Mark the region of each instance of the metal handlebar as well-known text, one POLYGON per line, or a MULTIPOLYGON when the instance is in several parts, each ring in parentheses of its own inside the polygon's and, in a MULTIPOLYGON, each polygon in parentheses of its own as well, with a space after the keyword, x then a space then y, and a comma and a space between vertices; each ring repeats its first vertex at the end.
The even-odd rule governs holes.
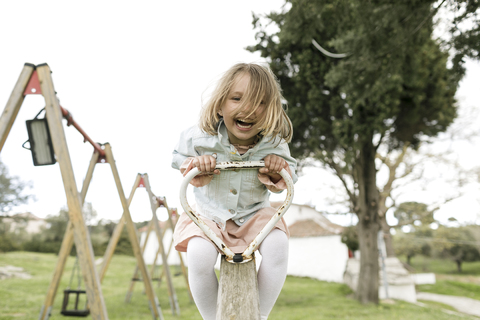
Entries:
MULTIPOLYGON (((294 189, 292 179, 286 170, 282 169, 279 173, 287 184, 287 195, 283 205, 279 207, 276 212, 260 232, 242 254, 234 254, 231 250, 205 223, 190 206, 187 200, 186 191, 189 184, 192 179, 201 172, 197 168, 193 168, 185 177, 180 188, 180 202, 186 213, 192 220, 205 234, 225 255, 228 262, 246 262, 252 260, 252 254, 259 246, 264 239, 286 212, 290 206, 294 195, 294 189)), ((265 166, 264 161, 247 161, 243 162, 218 162, 215 168, 221 170, 250 169, 262 168, 265 166)))

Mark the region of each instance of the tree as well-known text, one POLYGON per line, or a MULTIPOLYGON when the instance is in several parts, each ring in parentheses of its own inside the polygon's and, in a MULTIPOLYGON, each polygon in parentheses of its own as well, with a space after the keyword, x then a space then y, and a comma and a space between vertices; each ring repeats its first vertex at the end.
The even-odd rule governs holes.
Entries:
POLYGON ((457 227, 457 228, 441 226, 434 234, 434 239, 435 243, 434 248, 437 255, 443 258, 447 258, 452 260, 456 263, 458 272, 462 273, 462 263, 466 261, 480 261, 480 252, 478 249, 478 243, 475 238, 470 232, 470 229, 465 227, 457 227))
POLYGON ((420 142, 445 130, 457 115, 454 97, 461 75, 447 68, 448 54, 442 51, 438 43, 432 39, 432 17, 437 10, 431 5, 435 2, 410 0, 399 3, 388 1, 371 1, 367 3, 353 0, 312 2, 300 0, 287 1, 292 7, 286 12, 269 14, 266 19, 278 26, 279 31, 269 34, 261 20, 254 15, 254 27, 258 29, 257 36, 258 44, 248 49, 261 52, 262 56, 268 58, 270 66, 279 79, 289 106, 288 112, 295 129, 291 146, 292 154, 301 159, 313 158, 320 161, 336 174, 344 186, 349 198, 351 211, 359 217, 358 230, 361 255, 361 266, 356 298, 363 303, 373 302, 378 304, 378 259, 377 234, 380 228, 380 196, 377 184, 376 154, 380 147, 393 151, 406 147, 417 148, 420 142), (331 52, 345 53, 342 59, 335 59, 328 55, 321 54, 311 41, 318 40, 331 52))
POLYGON ((7 168, 0 160, 0 216, 1 216, 10 211, 16 206, 27 203, 33 196, 24 194, 24 190, 29 186, 26 183, 21 181, 18 177, 14 176, 10 176, 7 168))
POLYGON ((428 210, 428 206, 426 204, 415 202, 407 202, 400 204, 394 213, 395 218, 397 218, 398 222, 397 226, 401 226, 410 225, 415 223, 419 223, 422 225, 428 225, 434 222, 433 214, 433 210, 428 210))
POLYGON ((414 256, 422 253, 422 248, 423 244, 416 240, 414 234, 408 233, 399 232, 399 233, 395 235, 395 240, 396 244, 395 249, 396 254, 400 256, 404 255, 407 259, 407 264, 411 266, 411 260, 414 256))

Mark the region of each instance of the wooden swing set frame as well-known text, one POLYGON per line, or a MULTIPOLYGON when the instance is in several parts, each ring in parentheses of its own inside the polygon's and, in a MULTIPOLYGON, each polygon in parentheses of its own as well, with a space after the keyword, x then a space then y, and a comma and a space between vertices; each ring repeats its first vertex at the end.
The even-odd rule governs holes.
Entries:
POLYGON ((86 290, 88 305, 92 318, 98 320, 107 320, 108 316, 100 284, 106 272, 113 251, 104 253, 108 258, 103 261, 100 272, 96 271, 94 256, 89 233, 82 214, 82 208, 96 163, 109 163, 111 168, 123 209, 122 219, 126 225, 130 240, 138 266, 141 272, 153 319, 163 319, 163 315, 157 298, 153 289, 151 278, 143 258, 136 229, 131 217, 111 148, 108 143, 101 145, 92 141, 75 122, 69 112, 60 106, 53 84, 50 67, 46 63, 38 65, 26 63, 17 81, 4 110, 0 118, 0 152, 3 147, 26 95, 31 94, 41 94, 45 100, 45 111, 56 160, 59 164, 67 200, 69 215, 69 220, 62 243, 52 280, 39 316, 39 320, 46 320, 50 317, 54 299, 65 267, 66 262, 74 242, 86 290), (62 121, 65 116, 69 125, 73 124, 84 137, 85 141, 90 142, 95 149, 80 193, 78 193, 62 121))

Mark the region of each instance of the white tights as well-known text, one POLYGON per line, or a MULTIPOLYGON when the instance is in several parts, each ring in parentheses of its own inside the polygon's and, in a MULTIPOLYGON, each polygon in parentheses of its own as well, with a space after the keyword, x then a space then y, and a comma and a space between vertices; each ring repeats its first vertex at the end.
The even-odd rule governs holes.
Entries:
MULTIPOLYGON (((193 297, 199 311, 204 320, 215 320, 218 289, 218 281, 214 270, 214 266, 217 260, 218 252, 211 242, 199 237, 195 237, 189 240, 187 250, 188 272, 188 278, 193 297)), ((288 262, 288 239, 285 233, 278 229, 273 229, 260 245, 259 251, 262 256, 262 260, 257 276, 259 289, 260 307, 260 311, 262 320, 267 318, 275 303, 280 293, 286 278, 288 262)))

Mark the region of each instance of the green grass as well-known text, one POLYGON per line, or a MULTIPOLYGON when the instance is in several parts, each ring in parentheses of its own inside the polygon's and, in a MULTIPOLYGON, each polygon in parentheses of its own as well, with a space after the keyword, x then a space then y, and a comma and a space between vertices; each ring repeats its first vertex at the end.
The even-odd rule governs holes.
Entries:
POLYGON ((456 281, 446 280, 437 280, 434 285, 421 285, 417 286, 417 290, 423 292, 427 292, 447 295, 468 297, 469 298, 480 300, 480 285, 475 284, 456 281))
MULTIPOLYGON (((282 292, 269 318, 271 320, 316 319, 406 319, 411 320, 430 319, 441 320, 466 318, 445 314, 438 305, 433 304, 423 307, 399 301, 392 304, 386 303, 363 305, 351 298, 352 292, 346 285, 318 281, 307 278, 288 277, 282 292)), ((0 254, 0 266, 11 265, 22 267, 34 277, 29 280, 9 279, 0 281, 0 320, 37 319, 40 309, 43 304, 57 258, 54 254, 44 254, 19 252, 0 254)), ((110 319, 115 320, 134 319, 138 320, 152 319, 148 306, 148 298, 142 294, 143 284, 137 283, 130 303, 124 303, 125 296, 135 265, 135 258, 118 255, 113 257, 102 286, 102 290, 110 319)), ((173 279, 182 315, 172 316, 165 282, 159 288, 155 285, 156 292, 165 320, 202 320, 194 304, 189 302, 184 277, 178 276, 173 279)), ((67 319, 60 315, 62 292, 69 282, 70 272, 75 259, 70 257, 54 304, 51 319, 67 319)), ((172 266, 172 273, 178 271, 172 266)))
MULTIPOLYGON (((416 256, 411 261, 411 265, 418 273, 427 272, 432 272, 436 274, 436 283, 432 285, 421 285, 417 286, 417 291, 434 293, 447 295, 467 297, 474 299, 480 300, 480 261, 472 262, 464 262, 462 265, 462 272, 458 272, 456 265, 452 260, 446 260, 434 259, 422 256, 416 256)), ((406 259, 400 259, 404 261, 406 259)))

